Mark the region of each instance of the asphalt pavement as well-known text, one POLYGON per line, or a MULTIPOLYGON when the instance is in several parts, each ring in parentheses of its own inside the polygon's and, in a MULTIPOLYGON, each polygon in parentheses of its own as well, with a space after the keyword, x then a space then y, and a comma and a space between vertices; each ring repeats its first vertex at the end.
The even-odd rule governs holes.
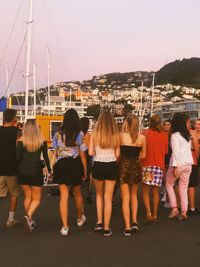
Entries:
POLYGON ((159 266, 173 267, 178 266, 185 267, 196 267, 200 266, 200 216, 196 215, 183 222, 176 220, 172 221, 166 218, 170 210, 163 208, 162 203, 159 210, 159 220, 157 223, 145 224, 145 210, 139 195, 139 216, 140 230, 130 238, 123 236, 123 221, 121 211, 121 206, 119 194, 115 199, 111 224, 113 232, 112 236, 107 238, 98 233, 95 233, 93 229, 96 221, 96 216, 95 203, 85 205, 87 220, 85 225, 81 228, 77 228, 76 223, 76 213, 73 199, 70 199, 70 236, 62 237, 59 232, 61 225, 58 208, 59 202, 59 196, 48 196, 48 189, 44 189, 41 206, 36 215, 38 226, 36 230, 31 234, 26 232, 22 220, 24 214, 22 200, 22 195, 19 200, 16 216, 20 223, 14 228, 8 230, 5 226, 8 209, 8 198, 0 198, 0 267, 60 267, 64 266, 73 267, 88 266, 86 267, 112 266, 120 267, 133 266, 138 267, 142 266, 155 267, 159 266))

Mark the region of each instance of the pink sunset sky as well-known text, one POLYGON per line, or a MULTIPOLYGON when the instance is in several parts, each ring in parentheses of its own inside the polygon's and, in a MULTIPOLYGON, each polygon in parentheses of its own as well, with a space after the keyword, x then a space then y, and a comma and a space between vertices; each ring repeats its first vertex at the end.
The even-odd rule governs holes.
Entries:
MULTIPOLYGON (((34 17, 33 31, 32 62, 37 64, 37 87, 47 86, 46 46, 49 46, 51 51, 51 83, 73 80, 86 80, 95 75, 113 72, 124 72, 140 70, 157 70, 167 63, 181 58, 200 57, 200 0, 194 0, 122 0, 33 0, 34 4, 33 18, 34 17)), ((4 95, 6 84, 5 64, 8 63, 9 73, 11 75, 25 33, 28 8, 28 0, 9 0, 0 2, 0 13, 1 17, 0 30, 1 41, 0 46, 0 96, 4 95), (22 6, 5 54, 4 52, 6 44, 20 5, 22 6)), ((10 88, 11 93, 25 90, 25 82, 22 73, 25 69, 25 47, 20 57, 10 88)))

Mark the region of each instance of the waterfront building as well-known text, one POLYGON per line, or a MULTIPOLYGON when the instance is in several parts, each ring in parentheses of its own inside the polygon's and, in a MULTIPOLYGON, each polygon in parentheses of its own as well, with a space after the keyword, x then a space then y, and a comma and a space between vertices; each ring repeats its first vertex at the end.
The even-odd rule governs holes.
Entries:
POLYGON ((155 106, 154 110, 154 114, 156 114, 160 115, 162 120, 172 119, 173 115, 176 113, 185 113, 189 115, 192 120, 194 120, 198 118, 200 118, 200 100, 192 100, 190 101, 186 101, 173 103, 167 104, 159 104, 155 106))

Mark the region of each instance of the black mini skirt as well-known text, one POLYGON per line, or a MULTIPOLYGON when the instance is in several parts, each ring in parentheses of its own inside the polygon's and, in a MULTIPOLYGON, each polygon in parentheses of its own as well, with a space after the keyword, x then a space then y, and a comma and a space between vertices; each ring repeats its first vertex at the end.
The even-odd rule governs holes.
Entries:
POLYGON ((108 162, 101 162, 95 161, 93 166, 92 169, 92 176, 94 179, 101 180, 118 180, 119 178, 119 169, 118 165, 116 161, 108 162))
POLYGON ((53 181, 58 184, 64 184, 68 186, 72 185, 73 186, 80 185, 81 183, 84 172, 83 166, 80 157, 75 158, 71 157, 67 157, 69 158, 64 158, 60 159, 54 164, 53 171, 53 181))

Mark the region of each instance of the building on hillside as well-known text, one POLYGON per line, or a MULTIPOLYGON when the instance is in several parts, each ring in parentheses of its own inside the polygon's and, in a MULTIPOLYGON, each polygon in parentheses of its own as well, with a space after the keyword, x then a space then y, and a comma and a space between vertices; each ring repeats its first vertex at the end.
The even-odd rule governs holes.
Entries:
POLYGON ((154 114, 156 114, 160 115, 162 120, 172 119, 173 115, 176 113, 184 113, 189 115, 191 119, 192 120, 196 120, 194 119, 200 118, 200 100, 193 100, 189 101, 186 101, 169 104, 156 105, 154 109, 154 114))
MULTIPOLYGON (((70 108, 72 108, 76 110, 80 118, 86 115, 87 105, 88 107, 87 103, 85 103, 78 101, 65 101, 65 97, 55 96, 50 96, 50 106, 48 106, 48 103, 47 98, 45 101, 41 101, 41 104, 36 106, 36 115, 40 115, 61 116, 70 108)), ((17 110, 17 116, 20 121, 24 121, 25 119, 25 106, 23 105, 14 105, 11 107, 17 110)), ((29 105, 28 108, 28 117, 33 118, 34 116, 34 109, 33 105, 29 105)))

